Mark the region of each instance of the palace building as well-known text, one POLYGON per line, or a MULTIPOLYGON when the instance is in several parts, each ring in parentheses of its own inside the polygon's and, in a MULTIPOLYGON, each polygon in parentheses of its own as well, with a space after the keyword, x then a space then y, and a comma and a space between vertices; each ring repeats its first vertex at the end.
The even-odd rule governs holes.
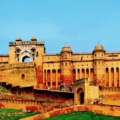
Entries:
POLYGON ((61 50, 59 54, 53 53, 55 54, 47 54, 45 50, 46 50, 44 41, 39 41, 34 37, 30 38, 32 39, 28 41, 24 41, 23 41, 20 37, 16 38, 15 42, 10 42, 9 45, 9 50, 7 55, 0 55, 0 81, 2 82, 6 82, 6 84, 12 84, 12 86, 18 86, 22 87, 29 86, 33 86, 37 88, 44 89, 59 89, 62 82, 66 85, 69 84, 73 84, 74 80, 77 80, 83 78, 89 78, 89 81, 94 81, 98 86, 111 87, 119 87, 120 85, 120 52, 106 52, 103 46, 99 43, 94 47, 93 46, 93 51, 86 53, 75 53, 73 52, 71 47, 67 44, 61 48, 61 50), (30 62, 24 62, 26 58, 30 58, 30 62))

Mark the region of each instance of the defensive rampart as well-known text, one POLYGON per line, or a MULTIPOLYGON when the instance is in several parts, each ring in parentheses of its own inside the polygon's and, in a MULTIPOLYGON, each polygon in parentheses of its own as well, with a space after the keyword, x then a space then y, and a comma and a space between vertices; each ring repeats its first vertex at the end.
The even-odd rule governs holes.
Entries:
POLYGON ((51 110, 65 107, 65 103, 60 101, 52 101, 46 100, 42 101, 41 99, 41 101, 33 100, 20 100, 6 99, 0 99, 0 103, 2 103, 5 107, 6 108, 22 109, 24 109, 28 106, 36 106, 40 112, 46 112, 51 110))

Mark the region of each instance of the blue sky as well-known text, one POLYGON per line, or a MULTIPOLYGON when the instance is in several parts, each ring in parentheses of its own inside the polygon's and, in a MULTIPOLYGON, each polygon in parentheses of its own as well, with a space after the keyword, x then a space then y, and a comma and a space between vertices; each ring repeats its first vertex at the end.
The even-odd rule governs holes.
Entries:
POLYGON ((99 41, 104 47, 106 51, 120 51, 120 6, 120 0, 0 0, 0 43, 1 41, 0 48, 0 54, 8 54, 8 42, 15 41, 16 37, 20 36, 22 40, 30 40, 32 36, 36 36, 37 39, 45 41, 46 53, 58 53, 62 50, 60 49, 65 45, 66 41, 71 48, 72 48, 73 52, 92 52, 95 46, 99 41))

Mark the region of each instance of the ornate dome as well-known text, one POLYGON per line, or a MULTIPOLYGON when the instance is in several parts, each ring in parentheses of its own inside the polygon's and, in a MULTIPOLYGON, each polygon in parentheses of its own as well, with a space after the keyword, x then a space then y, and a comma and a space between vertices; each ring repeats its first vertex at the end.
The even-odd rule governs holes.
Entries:
POLYGON ((94 47, 94 51, 101 50, 105 51, 104 50, 104 48, 98 41, 98 44, 94 47))
POLYGON ((71 47, 66 44, 64 47, 63 46, 61 52, 72 52, 72 51, 71 47))
POLYGON ((37 41, 36 37, 34 35, 31 39, 31 41, 37 41))
POLYGON ((18 37, 17 36, 16 41, 22 41, 20 37, 18 37))

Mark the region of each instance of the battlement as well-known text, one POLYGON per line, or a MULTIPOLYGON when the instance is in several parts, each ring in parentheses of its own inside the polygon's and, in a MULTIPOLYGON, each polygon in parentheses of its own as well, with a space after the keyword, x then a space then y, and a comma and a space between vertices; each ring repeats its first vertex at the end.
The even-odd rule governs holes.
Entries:
POLYGON ((9 42, 9 46, 24 45, 44 45, 44 41, 21 41, 17 42, 9 42))
POLYGON ((29 67, 34 67, 35 65, 35 63, 33 62, 30 62, 26 63, 18 63, 10 64, 2 65, 0 66, 0 70, 7 70, 12 68, 16 68, 29 67))

